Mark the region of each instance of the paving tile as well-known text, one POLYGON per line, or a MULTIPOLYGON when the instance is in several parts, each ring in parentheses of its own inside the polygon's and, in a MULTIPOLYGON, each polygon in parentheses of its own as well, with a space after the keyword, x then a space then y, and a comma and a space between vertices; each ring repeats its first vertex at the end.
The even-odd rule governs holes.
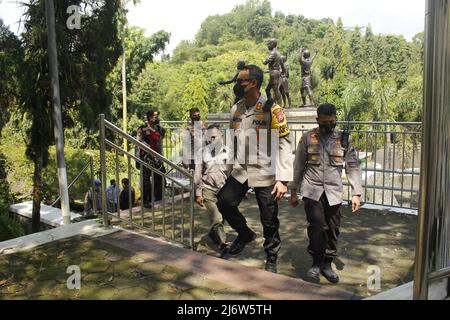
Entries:
POLYGON ((137 287, 132 287, 121 289, 113 296, 113 299, 118 300, 143 300, 147 299, 149 294, 148 290, 146 290, 140 287, 136 286, 137 287))
POLYGON ((180 295, 180 300, 213 300, 213 293, 210 289, 204 288, 193 288, 182 292, 181 297, 180 295))
POLYGON ((160 273, 166 268, 166 265, 160 264, 156 262, 151 261, 149 262, 140 263, 136 266, 135 270, 136 270, 142 274, 145 275, 149 275, 153 274, 160 273))
POLYGON ((83 285, 82 283, 80 291, 77 294, 77 299, 86 300, 106 300, 113 299, 118 293, 118 289, 115 288, 110 286, 103 286, 101 287, 90 284, 86 285, 83 285))
POLYGON ((104 260, 90 260, 85 262, 80 265, 81 272, 98 273, 107 271, 111 264, 111 262, 103 259, 104 260))

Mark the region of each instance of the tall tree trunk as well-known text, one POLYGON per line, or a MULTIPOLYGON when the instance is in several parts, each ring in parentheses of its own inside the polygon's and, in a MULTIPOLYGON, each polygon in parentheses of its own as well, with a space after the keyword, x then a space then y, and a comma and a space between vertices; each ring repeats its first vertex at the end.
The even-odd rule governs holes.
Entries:
POLYGON ((40 232, 40 218, 41 196, 42 193, 41 190, 42 185, 41 180, 42 158, 38 157, 35 161, 34 165, 35 165, 34 169, 33 186, 33 197, 32 220, 32 233, 40 232))

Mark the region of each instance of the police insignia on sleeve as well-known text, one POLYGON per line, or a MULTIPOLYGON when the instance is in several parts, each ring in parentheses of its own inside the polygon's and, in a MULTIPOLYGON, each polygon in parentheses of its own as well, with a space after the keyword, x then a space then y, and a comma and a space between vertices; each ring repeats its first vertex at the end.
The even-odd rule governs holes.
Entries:
POLYGON ((286 118, 282 108, 278 105, 274 105, 271 109, 272 119, 271 125, 271 129, 275 129, 278 130, 278 136, 281 137, 287 136, 290 132, 286 118))

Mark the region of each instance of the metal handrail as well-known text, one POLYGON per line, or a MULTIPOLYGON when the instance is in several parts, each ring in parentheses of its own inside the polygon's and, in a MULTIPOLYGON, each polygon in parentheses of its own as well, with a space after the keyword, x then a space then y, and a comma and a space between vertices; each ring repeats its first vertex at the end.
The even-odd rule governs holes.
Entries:
MULTIPOLYGON (((337 121, 337 124, 341 124, 362 125, 391 125, 412 126, 420 126, 423 124, 420 122, 399 122, 379 121, 337 121)), ((288 120, 288 124, 317 124, 317 122, 313 120, 288 120)), ((183 125, 188 124, 191 122, 183 121, 161 121, 161 124, 179 124, 183 125)), ((229 123, 229 120, 212 120, 210 119, 206 122, 217 123, 229 123)))
MULTIPOLYGON (((92 178, 93 170, 92 166, 93 160, 92 154, 91 156, 89 153, 89 159, 88 161, 83 168, 72 181, 68 186, 68 190, 75 184, 82 175, 88 168, 89 167, 91 171, 91 176, 92 178)), ((62 196, 58 196, 58 198, 50 205, 53 207, 60 201, 61 197, 62 196)))
POLYGON ((448 268, 445 268, 431 272, 428 275, 428 281, 431 282, 441 280, 450 277, 450 267, 446 267, 448 268))
POLYGON ((181 172, 189 178, 193 178, 192 174, 176 164, 167 159, 163 156, 150 148, 150 147, 124 132, 119 128, 110 122, 106 120, 104 120, 105 127, 112 130, 123 138, 142 149, 147 153, 150 154, 154 157, 181 172))
POLYGON ((192 191, 188 188, 177 181, 173 177, 169 176, 165 173, 162 172, 157 169, 152 167, 151 165, 129 152, 124 150, 124 149, 119 147, 107 139, 105 140, 106 144, 120 152, 122 155, 126 155, 128 156, 137 162, 141 165, 142 165, 153 171, 159 175, 163 176, 167 178, 182 188, 187 189, 185 190, 192 191))
MULTIPOLYGON (((185 238, 185 232, 187 228, 189 232, 189 243, 188 247, 194 248, 194 212, 193 208, 194 200, 194 174, 176 164, 150 148, 147 144, 141 142, 105 119, 105 115, 100 114, 100 153, 102 188, 102 204, 103 224, 106 228, 110 225, 109 218, 112 213, 106 211, 106 194, 105 190, 106 182, 106 147, 112 148, 116 154, 116 178, 119 174, 117 161, 119 154, 126 156, 128 164, 128 178, 131 184, 131 159, 140 165, 140 181, 141 195, 144 187, 143 180, 144 168, 150 170, 152 182, 155 174, 172 182, 172 238, 166 237, 166 228, 165 217, 166 211, 165 192, 167 188, 163 182, 162 200, 162 232, 155 230, 156 219, 160 220, 155 215, 155 209, 154 196, 151 197, 151 226, 147 227, 144 223, 144 209, 142 196, 140 208, 141 223, 137 224, 133 219, 133 212, 130 201, 128 221, 120 217, 120 203, 118 198, 118 208, 117 215, 113 214, 118 220, 128 222, 129 226, 140 228, 158 236, 186 245, 185 238), (126 143, 130 143, 132 146, 136 147, 160 161, 172 170, 175 170, 189 180, 189 185, 181 183, 177 179, 158 169, 141 159, 132 152, 127 151, 106 138, 106 128, 126 143), (174 205, 175 187, 181 189, 180 199, 181 203, 179 219, 181 220, 180 234, 181 240, 175 239, 174 205), (184 207, 185 190, 189 195, 189 201, 187 210, 184 207), (187 211, 189 211, 189 224, 185 228, 184 217, 187 211)), ((151 183, 151 194, 154 195, 154 183, 151 183)))

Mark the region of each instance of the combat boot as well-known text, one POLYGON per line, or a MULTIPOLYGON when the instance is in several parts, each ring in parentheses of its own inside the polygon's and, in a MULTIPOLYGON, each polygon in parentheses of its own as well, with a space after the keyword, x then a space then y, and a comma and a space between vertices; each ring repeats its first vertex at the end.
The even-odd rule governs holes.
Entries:
POLYGON ((321 266, 323 261, 323 256, 313 256, 313 263, 309 270, 307 271, 306 276, 306 280, 313 283, 319 283, 320 281, 321 266))
POLYGON ((339 281, 339 277, 333 270, 331 264, 333 258, 326 257, 323 262, 320 269, 320 272, 329 282, 334 283, 338 283, 339 281))
POLYGON ((229 249, 228 252, 231 255, 236 255, 240 253, 244 248, 247 244, 255 240, 257 236, 257 235, 254 231, 247 227, 247 231, 238 234, 237 238, 234 240, 229 249))
POLYGON ((275 256, 269 256, 271 257, 267 257, 265 266, 265 270, 273 273, 277 273, 277 257, 275 256))
POLYGON ((312 265, 310 269, 307 271, 306 278, 307 281, 318 284, 320 281, 320 266, 316 265, 312 265))

